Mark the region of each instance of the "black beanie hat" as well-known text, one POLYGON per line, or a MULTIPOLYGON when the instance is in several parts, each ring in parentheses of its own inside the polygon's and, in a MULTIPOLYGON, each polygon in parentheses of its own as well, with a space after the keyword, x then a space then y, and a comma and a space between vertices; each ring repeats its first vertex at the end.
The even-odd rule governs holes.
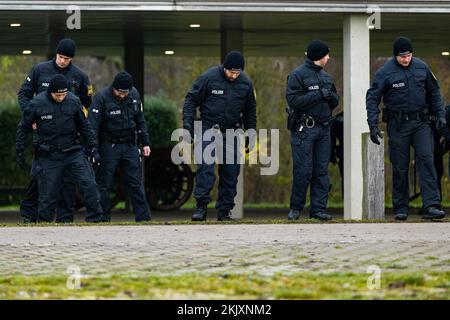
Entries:
POLYGON ((127 72, 126 71, 122 71, 117 74, 114 79, 112 86, 115 89, 122 92, 128 92, 132 89, 133 85, 133 79, 131 75, 127 72))
POLYGON ((413 52, 413 48, 410 39, 409 39, 405 37, 399 37, 394 41, 393 48, 393 54, 394 56, 407 54, 413 52))
POLYGON ((309 44, 307 48, 307 56, 310 60, 315 61, 319 60, 326 56, 330 51, 330 49, 327 44, 320 40, 314 40, 309 43, 309 44))
POLYGON ((67 38, 63 39, 58 43, 56 52, 59 54, 66 56, 71 57, 71 58, 75 56, 75 52, 76 48, 75 42, 71 39, 70 38, 67 38))
POLYGON ((223 65, 225 69, 231 70, 235 69, 236 70, 244 70, 245 63, 244 60, 244 56, 238 51, 230 51, 226 56, 223 65))
POLYGON ((68 82, 67 78, 63 75, 62 74, 58 74, 54 76, 50 79, 50 80, 48 88, 48 93, 63 93, 68 91, 68 82))

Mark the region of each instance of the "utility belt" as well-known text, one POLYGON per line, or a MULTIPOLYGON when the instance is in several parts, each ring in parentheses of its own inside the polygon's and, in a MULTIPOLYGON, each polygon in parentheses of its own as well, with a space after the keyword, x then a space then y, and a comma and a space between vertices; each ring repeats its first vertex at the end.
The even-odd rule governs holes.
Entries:
POLYGON ((204 121, 204 126, 209 127, 214 130, 217 130, 223 132, 221 133, 225 133, 227 129, 230 129, 235 130, 240 128, 240 126, 239 122, 238 122, 233 125, 229 126, 229 125, 227 126, 220 124, 212 122, 206 121, 204 121))
POLYGON ((68 153, 80 150, 84 147, 78 144, 59 145, 39 144, 38 144, 34 146, 35 155, 39 157, 47 157, 54 153, 68 153))
POLYGON ((103 140, 103 142, 105 142, 115 144, 136 144, 135 139, 132 137, 111 137, 105 136, 103 140))
POLYGON ((325 121, 312 116, 307 114, 300 114, 297 122, 296 123, 296 128, 299 128, 300 132, 304 128, 313 128, 317 126, 325 127, 329 127, 331 125, 332 119, 331 117, 325 121))
POLYGON ((401 121, 419 120, 428 121, 436 120, 436 117, 427 113, 428 112, 420 111, 409 112, 401 111, 388 111, 384 110, 383 113, 383 122, 387 122, 392 119, 394 120, 401 121))

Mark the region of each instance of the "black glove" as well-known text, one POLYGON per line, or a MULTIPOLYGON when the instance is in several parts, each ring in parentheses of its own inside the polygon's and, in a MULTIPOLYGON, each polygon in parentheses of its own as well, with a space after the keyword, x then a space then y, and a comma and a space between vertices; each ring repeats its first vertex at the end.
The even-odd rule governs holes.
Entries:
POLYGON ((245 136, 245 144, 244 142, 245 153, 248 154, 253 150, 256 144, 256 133, 252 131, 247 131, 248 135, 245 136))
POLYGON ((437 121, 436 126, 438 133, 442 136, 448 141, 450 141, 450 130, 447 125, 446 119, 444 118, 439 118, 437 121))
POLYGON ((21 169, 26 171, 28 169, 28 165, 26 161, 25 155, 23 150, 16 150, 16 161, 19 166, 21 169))
POLYGON ((97 166, 100 162, 100 155, 97 149, 95 147, 90 150, 89 149, 88 157, 91 164, 96 164, 97 166))
POLYGON ((183 127, 183 128, 189 132, 190 136, 190 141, 188 141, 191 145, 194 141, 194 127, 193 129, 192 125, 188 124, 184 124, 183 127))
POLYGON ((321 92, 323 99, 328 100, 332 99, 331 98, 331 93, 330 89, 327 89, 323 88, 322 87, 321 92))
POLYGON ((371 127, 370 128, 370 137, 372 142, 378 145, 380 145, 380 142, 378 138, 380 138, 382 139, 383 137, 378 127, 379 126, 373 126, 371 127))
POLYGON ((249 154, 251 150, 250 149, 250 139, 247 135, 245 138, 244 148, 245 150, 246 155, 247 154, 249 154))

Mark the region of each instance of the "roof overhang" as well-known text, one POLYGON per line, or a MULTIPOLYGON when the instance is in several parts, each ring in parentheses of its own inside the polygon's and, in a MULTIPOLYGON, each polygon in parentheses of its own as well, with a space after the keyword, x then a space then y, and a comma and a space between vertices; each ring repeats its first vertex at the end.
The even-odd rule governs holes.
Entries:
POLYGON ((34 55, 45 55, 49 47, 49 23, 51 16, 58 17, 64 22, 71 14, 67 12, 68 5, 80 5, 82 25, 82 30, 63 30, 64 36, 72 37, 77 43, 77 52, 82 55, 123 55, 126 26, 132 21, 141 21, 144 37, 143 42, 146 55, 164 55, 165 50, 174 50, 177 56, 220 56, 222 21, 223 12, 218 9, 231 9, 239 11, 230 14, 242 18, 242 25, 244 52, 252 56, 297 56, 302 55, 308 42, 312 39, 319 38, 330 44, 334 56, 342 55, 343 31, 343 22, 349 11, 339 12, 331 10, 344 10, 346 3, 369 17, 367 9, 374 5, 395 8, 403 8, 401 13, 389 13, 380 9, 381 29, 370 31, 371 45, 371 55, 378 56, 390 54, 393 39, 400 35, 412 38, 417 54, 434 56, 450 51, 450 1, 349 1, 320 2, 316 1, 303 2, 285 1, 205 1, 201 2, 187 1, 69 1, 38 1, 0 0, 0 56, 22 54, 23 50, 31 50, 34 55), (24 25, 20 28, 10 28, 12 22, 20 22, 24 25), (188 26, 192 23, 201 24, 201 28, 193 29, 188 26), (414 13, 421 8, 430 13, 414 13), (7 6, 10 10, 1 10, 7 6), (120 11, 123 6, 127 9, 120 11))
POLYGON ((268 1, 260 0, 256 1, 252 0, 242 1, 231 0, 223 1, 178 1, 174 0, 158 1, 116 1, 82 0, 66 2, 61 1, 23 0, 0 1, 0 10, 41 10, 45 11, 60 10, 66 10, 68 6, 73 5, 78 6, 81 10, 92 11, 189 11, 199 12, 204 11, 229 12, 311 12, 344 13, 367 13, 368 8, 375 6, 379 8, 383 13, 450 13, 450 2, 442 0, 418 1, 374 1, 372 0, 364 1, 268 1))

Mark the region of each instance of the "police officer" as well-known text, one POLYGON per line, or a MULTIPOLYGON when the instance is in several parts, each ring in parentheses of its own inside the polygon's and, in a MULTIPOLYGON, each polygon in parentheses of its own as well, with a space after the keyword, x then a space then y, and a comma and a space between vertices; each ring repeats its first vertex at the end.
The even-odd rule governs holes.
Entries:
MULTIPOLYGON (((212 128, 219 130, 225 137, 227 129, 238 129, 241 119, 245 130, 256 129, 256 104, 252 82, 243 72, 245 63, 243 55, 237 51, 232 51, 227 54, 223 64, 211 68, 197 78, 192 87, 186 96, 183 111, 183 127, 190 132, 193 138, 194 122, 196 115, 196 108, 200 106, 202 127, 202 133, 212 128)), ((233 161, 225 161, 219 164, 219 182, 218 199, 216 203, 218 221, 232 220, 231 211, 234 206, 234 198, 236 194, 236 186, 240 169, 237 159, 233 156, 233 161)), ((211 201, 210 193, 216 178, 214 171, 215 167, 214 163, 210 164, 204 162, 198 165, 196 175, 196 183, 194 194, 196 201, 196 210, 192 217, 193 221, 206 221, 208 203, 211 201)), ((232 151, 235 156, 237 152, 237 145, 234 140, 228 143, 225 138, 223 142, 224 152, 232 151), (226 150, 228 144, 232 145, 232 150, 226 150)), ((212 142, 203 140, 201 147, 202 151, 212 142)))
POLYGON ((113 181, 114 173, 119 166, 125 175, 125 179, 135 214, 135 222, 150 221, 150 210, 147 202, 141 177, 140 150, 138 145, 142 144, 144 156, 149 156, 151 151, 149 137, 144 117, 142 104, 139 93, 133 85, 133 80, 130 74, 124 71, 116 75, 112 84, 106 87, 94 96, 93 102, 90 108, 88 118, 91 123, 99 143, 101 160, 99 170, 97 174, 97 181, 101 196, 101 201, 105 216, 109 221, 111 209, 109 194, 113 181))
POLYGON ((47 90, 37 95, 24 109, 22 118, 18 126, 16 140, 16 158, 19 165, 23 168, 27 167, 24 155, 27 137, 32 130, 33 123, 37 125, 35 146, 35 170, 38 181, 39 195, 37 222, 52 222, 56 207, 58 195, 61 191, 63 178, 66 173, 70 174, 79 185, 84 195, 86 207, 86 222, 99 222, 103 220, 100 204, 100 198, 95 181, 94 173, 77 138, 77 132, 80 133, 89 148, 90 155, 95 159, 99 158, 94 135, 89 123, 83 113, 80 99, 74 94, 69 92, 69 83, 63 75, 59 74, 50 78, 47 90))
POLYGON ((298 220, 305 204, 307 189, 311 185, 311 195, 310 218, 325 220, 330 220, 331 216, 326 212, 328 196, 330 185, 328 173, 328 168, 330 157, 330 123, 332 111, 340 102, 331 76, 323 70, 329 59, 329 46, 321 40, 314 40, 307 46, 307 58, 305 62, 290 73, 287 80, 286 100, 293 113, 293 120, 290 126, 291 134, 291 142, 293 161, 293 181, 288 220, 298 220))
MULTIPOLYGON (((91 103, 92 87, 87 75, 79 68, 72 63, 76 48, 74 40, 66 38, 60 41, 56 49, 56 56, 51 60, 39 64, 33 67, 22 85, 18 94, 19 106, 23 112, 33 97, 38 94, 47 90, 50 78, 57 74, 63 74, 69 81, 69 91, 79 97, 84 107, 88 109, 91 103)), ((58 199, 57 222, 73 222, 75 190, 76 186, 70 175, 64 175, 64 184, 63 191, 58 199)), ((33 173, 32 169, 32 179, 29 185, 24 199, 21 203, 20 209, 24 222, 34 222, 37 209, 37 204, 39 192, 36 178, 33 173)))
POLYGON ((429 119, 430 115, 437 117, 437 130, 442 131, 446 126, 445 114, 437 80, 427 65, 422 61, 413 56, 413 49, 411 41, 405 37, 398 37, 393 44, 393 58, 386 62, 376 73, 371 88, 367 91, 366 106, 371 140, 377 144, 382 136, 378 127, 379 104, 382 98, 384 103, 383 120, 387 121, 387 130, 389 138, 389 153, 393 168, 393 203, 396 220, 407 220, 409 208, 409 188, 408 173, 410 158, 410 146, 414 146, 419 174, 423 205, 423 218, 434 219, 443 218, 445 214, 440 208, 440 198, 433 158, 433 135, 429 119))

